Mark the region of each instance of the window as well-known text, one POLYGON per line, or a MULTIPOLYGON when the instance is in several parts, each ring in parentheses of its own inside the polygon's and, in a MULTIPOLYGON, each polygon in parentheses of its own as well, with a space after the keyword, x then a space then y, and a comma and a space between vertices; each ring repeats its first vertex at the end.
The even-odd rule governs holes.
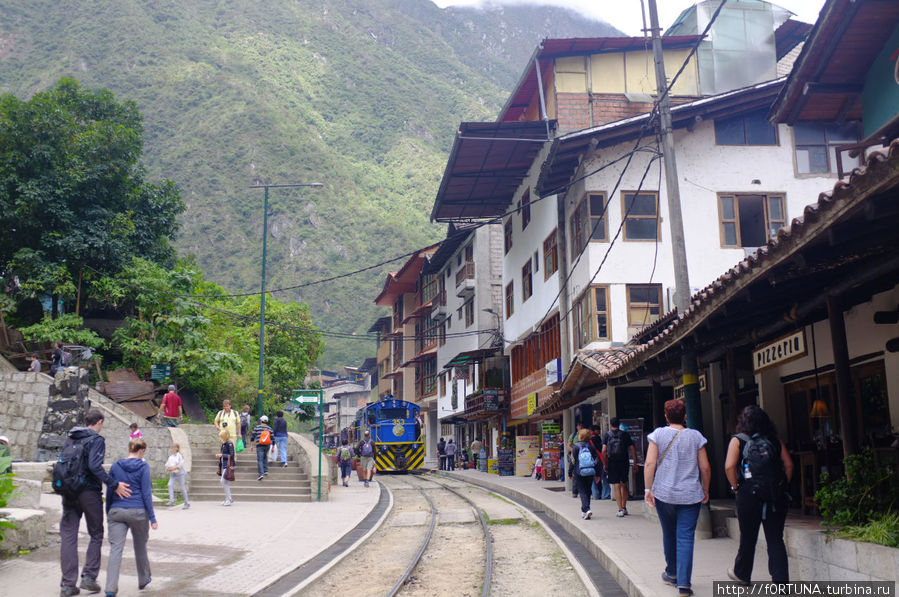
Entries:
POLYGON ((588 241, 604 241, 608 240, 607 222, 605 218, 605 193, 587 193, 573 213, 570 222, 572 256, 580 253, 588 241))
POLYGON ((473 244, 469 243, 464 250, 465 259, 466 263, 473 263, 473 244))
POLYGON ((779 229, 785 225, 786 217, 784 199, 783 195, 744 195, 728 194, 719 196, 720 234, 722 247, 756 247, 764 245, 769 239, 774 237, 779 229))
POLYGON ((660 317, 661 311, 662 288, 660 284, 653 284, 649 285, 627 285, 628 315, 628 327, 644 328, 660 317))
POLYGON ((532 279, 532 261, 529 259, 522 268, 522 302, 526 302, 533 294, 532 279))
POLYGON ((539 250, 534 252, 533 261, 534 273, 539 273, 540 269, 540 268, 539 250))
MULTIPOLYGON (((857 123, 838 124, 798 123, 793 126, 797 174, 822 173, 837 173, 836 146, 857 143, 859 139, 859 128, 857 123)), ((859 165, 859 158, 850 158, 846 152, 842 152, 841 159, 844 172, 859 165)))
POLYGON ((444 320, 444 321, 440 323, 438 334, 438 338, 439 346, 444 346, 446 343, 446 334, 447 330, 448 320, 444 320))
POLYGON ((444 396, 446 395, 446 375, 447 374, 443 373, 438 376, 439 382, 439 395, 444 396))
POLYGON ((402 325, 403 315, 403 298, 404 297, 400 296, 393 305, 393 325, 394 329, 398 328, 402 325))
POLYGON ((505 288, 505 309, 506 319, 512 316, 514 312, 514 282, 510 282, 505 288))
POLYGON ((516 383, 539 370, 542 372, 546 363, 561 356, 560 343, 559 314, 557 314, 541 326, 539 330, 531 335, 521 344, 517 345, 513 348, 511 358, 512 374, 512 382, 516 383))
POLYGON ((776 127, 767 120, 767 108, 742 115, 729 118, 717 119, 714 122, 716 145, 777 145, 776 127))
POLYGON ((555 228, 550 235, 545 240, 543 244, 544 264, 544 279, 547 279, 558 270, 557 241, 555 228))
POLYGON ((573 311, 574 341, 578 349, 595 340, 610 340, 609 325, 608 290, 607 286, 591 286, 575 304, 573 311))
POLYGON ((470 326, 474 323, 474 309, 473 298, 467 301, 464 305, 465 326, 466 328, 470 326))
POLYGON ((437 389, 437 362, 435 357, 427 359, 416 365, 416 380, 419 396, 428 396, 436 393, 437 389))
POLYGON ((623 212, 626 216, 624 231, 624 241, 657 241, 659 237, 658 192, 622 192, 623 212))
POLYGON ((507 220, 504 226, 504 254, 506 254, 511 250, 512 246, 512 219, 507 220))
POLYGON ((530 193, 529 189, 526 189, 522 196, 520 204, 521 204, 522 231, 527 227, 529 223, 531 218, 530 201, 530 193))
POLYGON ((421 283, 420 304, 424 304, 432 300, 437 295, 437 277, 433 274, 429 274, 421 276, 421 283))

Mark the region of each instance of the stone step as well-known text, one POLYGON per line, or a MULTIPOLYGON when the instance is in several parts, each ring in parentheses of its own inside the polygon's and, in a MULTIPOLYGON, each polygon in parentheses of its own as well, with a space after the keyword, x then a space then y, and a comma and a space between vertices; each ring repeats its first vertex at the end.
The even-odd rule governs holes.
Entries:
MULTIPOLYGON (((269 468, 269 476, 273 478, 278 478, 302 480, 309 479, 311 476, 303 472, 299 472, 298 469, 293 469, 269 468)), ((191 478, 194 479, 200 476, 218 476, 216 473, 218 469, 216 466, 206 466, 202 467, 195 467, 191 472, 191 478)), ((235 467, 235 474, 239 476, 242 475, 252 475, 254 476, 258 474, 258 470, 256 466, 239 466, 235 467)))
MULTIPOLYGON (((253 485, 245 484, 232 483, 231 487, 232 492, 239 491, 243 493, 263 493, 275 495, 308 495, 312 487, 306 486, 274 486, 266 481, 256 482, 254 480, 253 485)), ((206 482, 201 485, 196 486, 192 485, 189 493, 191 497, 197 493, 214 493, 223 491, 219 483, 211 482, 206 482)))
MULTIPOLYGON (((309 493, 288 495, 264 493, 258 492, 243 492, 231 487, 232 497, 236 503, 241 501, 252 502, 309 502, 314 501, 315 496, 309 493)), ((214 502, 219 502, 224 499, 224 495, 223 491, 220 487, 217 492, 192 492, 190 495, 191 501, 214 502)))

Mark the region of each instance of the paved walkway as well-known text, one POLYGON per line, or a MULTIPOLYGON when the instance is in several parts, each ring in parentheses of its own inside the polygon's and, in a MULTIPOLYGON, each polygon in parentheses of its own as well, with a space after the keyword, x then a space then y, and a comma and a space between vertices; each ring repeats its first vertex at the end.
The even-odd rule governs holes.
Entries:
MULTIPOLYGON (((594 557, 598 559, 631 597, 677 595, 676 590, 660 581, 660 576, 665 567, 660 526, 657 520, 644 515, 644 501, 630 501, 628 505, 629 517, 617 518, 617 507, 613 500, 591 501, 593 519, 588 521, 581 520, 580 500, 572 498, 561 482, 545 482, 526 477, 503 477, 471 470, 440 473, 451 477, 476 483, 508 496, 532 508, 542 510, 587 545, 594 557)), ((694 550, 693 587, 696 597, 711 597, 713 580, 727 580, 727 570, 732 566, 739 542, 730 538, 696 539, 694 550)), ((763 540, 755 553, 754 579, 767 580, 767 558, 763 540)))
MULTIPOLYGON (((379 484, 368 488, 354 481, 349 488, 333 487, 328 501, 320 503, 237 502, 231 507, 222 507, 219 502, 194 502, 189 510, 155 506, 159 529, 150 531, 149 550, 153 582, 143 591, 139 591, 130 538, 126 544, 118 596, 159 595, 197 596, 206 595, 250 595, 269 585, 333 543, 357 525, 376 505, 379 495, 379 484)), ((52 535, 50 544, 25 556, 0 563, 0 595, 26 595, 45 596, 58 595, 60 578, 58 535, 52 535)), ((61 514, 61 504, 57 495, 43 494, 41 506, 50 511, 57 522, 61 514)), ((108 559, 108 543, 104 537, 102 566, 99 581, 105 591, 105 570, 108 559)), ((89 539, 83 522, 79 541, 81 564, 89 539)), ((58 534, 58 526, 54 525, 53 532, 58 534)))

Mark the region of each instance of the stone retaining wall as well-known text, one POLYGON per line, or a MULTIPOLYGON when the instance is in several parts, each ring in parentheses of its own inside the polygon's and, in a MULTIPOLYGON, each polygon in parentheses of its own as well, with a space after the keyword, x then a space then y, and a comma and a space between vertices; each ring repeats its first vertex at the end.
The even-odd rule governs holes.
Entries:
POLYGON ((33 460, 41 431, 47 406, 48 388, 52 379, 45 374, 0 370, 0 434, 5 435, 9 438, 10 450, 13 459, 22 460, 33 460))

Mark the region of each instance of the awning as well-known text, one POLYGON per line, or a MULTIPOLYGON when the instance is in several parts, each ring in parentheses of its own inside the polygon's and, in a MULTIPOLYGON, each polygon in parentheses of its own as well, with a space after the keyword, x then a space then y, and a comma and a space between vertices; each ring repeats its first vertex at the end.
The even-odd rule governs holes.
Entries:
POLYGON ((417 355, 411 359, 403 363, 401 366, 405 368, 425 360, 432 357, 436 358, 437 352, 436 347, 426 352, 421 353, 417 355))
POLYGON ((462 352, 461 352, 447 362, 444 368, 459 367, 463 367, 473 363, 479 362, 488 357, 497 355, 501 350, 498 348, 488 348, 462 352))
POLYGON ((561 392, 554 392, 544 404, 537 407, 534 413, 536 415, 547 415, 558 412, 575 405, 583 401, 583 396, 569 394, 564 396, 561 392))

